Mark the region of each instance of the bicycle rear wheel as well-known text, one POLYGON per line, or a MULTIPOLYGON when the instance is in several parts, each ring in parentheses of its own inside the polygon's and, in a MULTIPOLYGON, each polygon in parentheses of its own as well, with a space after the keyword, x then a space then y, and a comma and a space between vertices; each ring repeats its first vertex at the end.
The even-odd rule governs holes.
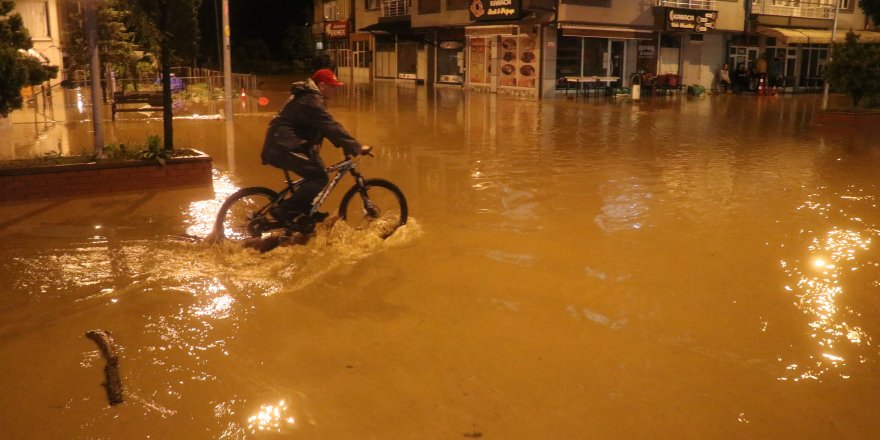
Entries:
POLYGON ((382 238, 386 238, 407 222, 408 212, 407 202, 401 190, 395 184, 383 179, 366 179, 362 187, 358 185, 353 186, 343 197, 339 211, 340 218, 358 230, 373 229, 377 230, 382 238))
POLYGON ((265 187, 252 187, 241 189, 233 194, 224 202, 219 211, 215 222, 214 233, 217 238, 224 238, 234 241, 242 241, 250 238, 259 237, 264 233, 281 226, 268 212, 268 208, 278 197, 278 193, 265 187))

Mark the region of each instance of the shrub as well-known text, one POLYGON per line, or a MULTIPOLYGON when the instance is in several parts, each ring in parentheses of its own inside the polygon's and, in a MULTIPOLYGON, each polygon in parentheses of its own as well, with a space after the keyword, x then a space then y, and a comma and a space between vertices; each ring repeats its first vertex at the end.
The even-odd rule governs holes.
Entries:
POLYGON ((849 31, 844 44, 834 44, 832 60, 826 64, 823 70, 823 77, 835 91, 843 92, 849 94, 852 99, 854 107, 858 107, 863 98, 867 98, 869 106, 877 104, 880 99, 880 74, 880 46, 873 44, 859 44, 857 35, 849 31))

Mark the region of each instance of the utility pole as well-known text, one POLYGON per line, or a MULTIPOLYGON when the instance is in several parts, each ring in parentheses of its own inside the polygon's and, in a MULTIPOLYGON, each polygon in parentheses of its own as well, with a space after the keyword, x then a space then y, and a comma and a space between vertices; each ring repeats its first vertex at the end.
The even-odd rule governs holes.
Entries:
MULTIPOLYGON (((829 45, 828 56, 826 60, 826 64, 832 62, 834 41, 836 34, 840 5, 841 0, 836 0, 835 12, 834 17, 833 26, 831 34, 831 41, 829 45)), ((825 79, 823 89, 822 110, 827 110, 829 98, 829 93, 830 85, 828 79, 825 79)))
POLYGON ((97 160, 103 158, 104 137, 103 134, 103 117, 102 112, 103 100, 101 87, 100 64, 98 48, 97 9, 96 0, 85 0, 85 26, 87 35, 90 69, 90 77, 93 125, 94 129, 94 149, 97 160))
POLYGON ((232 99, 232 78, 230 50, 230 36, 229 9, 229 0, 223 0, 222 5, 222 14, 224 41, 223 47, 224 79, 225 118, 227 122, 227 126, 231 125, 233 120, 232 99))

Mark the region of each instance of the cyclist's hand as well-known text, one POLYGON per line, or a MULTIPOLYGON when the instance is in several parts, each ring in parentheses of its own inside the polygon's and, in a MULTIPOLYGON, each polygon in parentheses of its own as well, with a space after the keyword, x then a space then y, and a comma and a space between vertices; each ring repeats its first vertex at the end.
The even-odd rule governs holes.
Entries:
POLYGON ((363 155, 371 155, 372 146, 362 145, 360 148, 360 154, 363 155))

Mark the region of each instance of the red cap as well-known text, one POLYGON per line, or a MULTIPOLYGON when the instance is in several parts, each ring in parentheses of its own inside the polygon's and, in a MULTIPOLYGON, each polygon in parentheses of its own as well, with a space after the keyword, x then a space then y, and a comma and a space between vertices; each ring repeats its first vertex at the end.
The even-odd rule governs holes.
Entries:
POLYGON ((311 78, 316 84, 325 83, 334 86, 343 86, 344 84, 338 80, 335 74, 329 69, 320 69, 313 74, 311 78))

